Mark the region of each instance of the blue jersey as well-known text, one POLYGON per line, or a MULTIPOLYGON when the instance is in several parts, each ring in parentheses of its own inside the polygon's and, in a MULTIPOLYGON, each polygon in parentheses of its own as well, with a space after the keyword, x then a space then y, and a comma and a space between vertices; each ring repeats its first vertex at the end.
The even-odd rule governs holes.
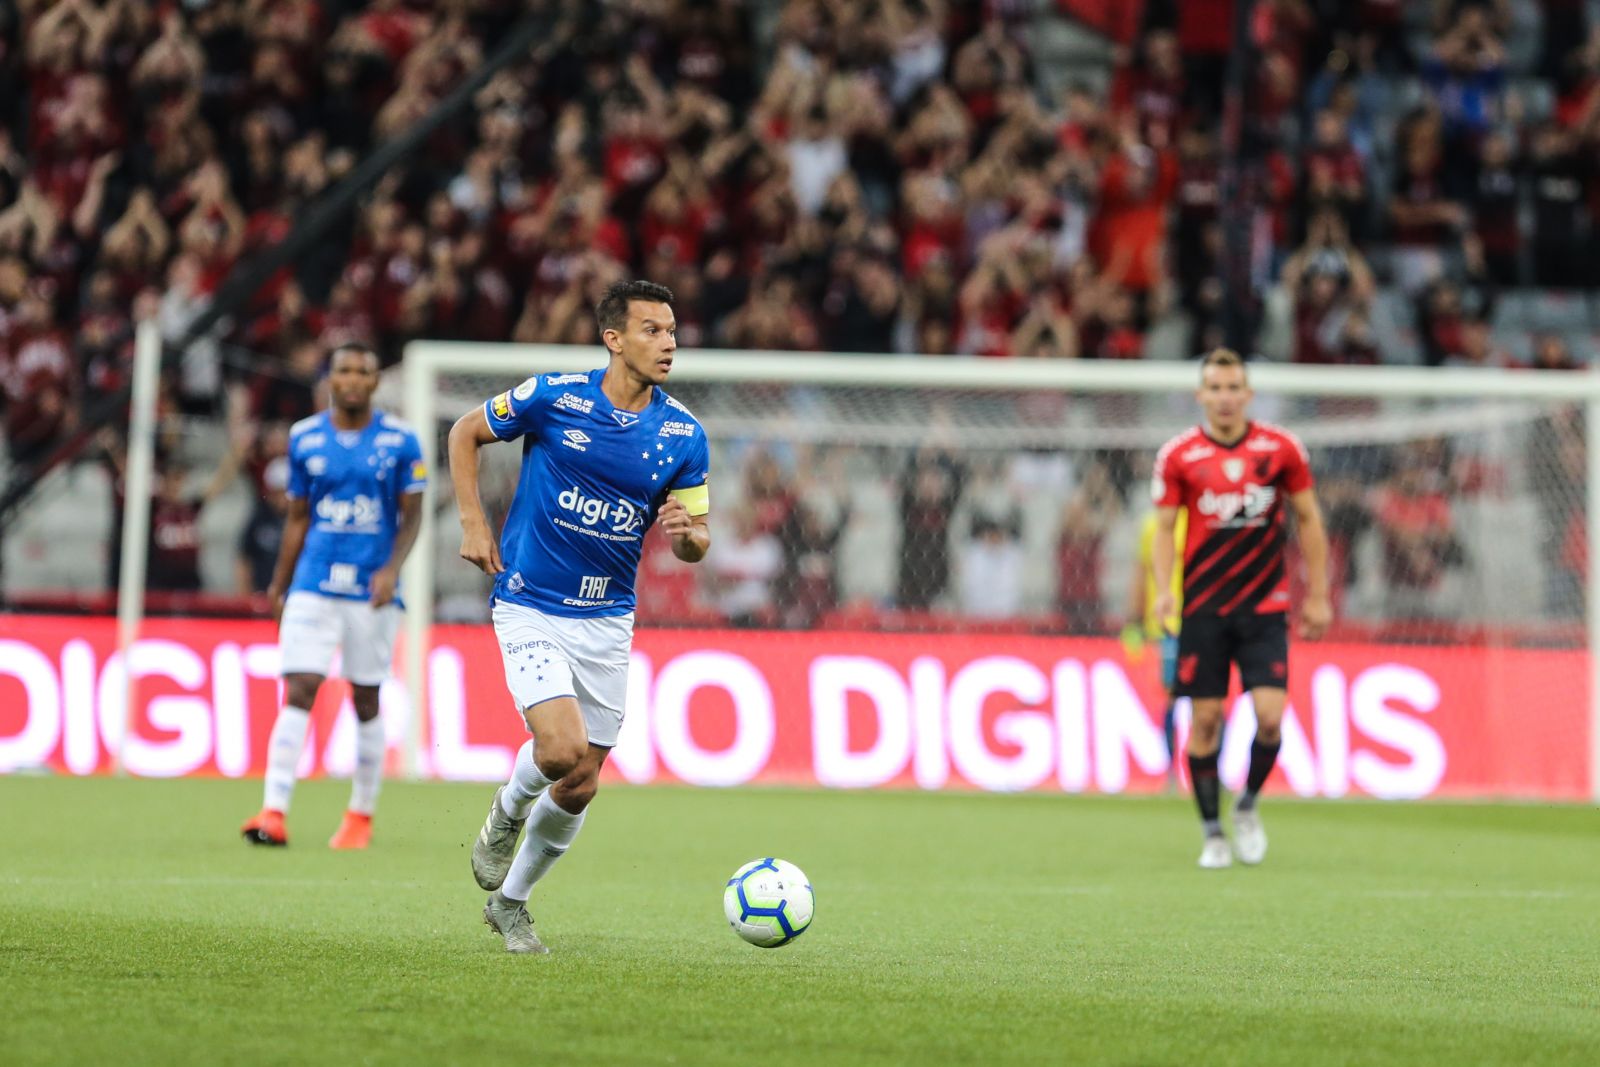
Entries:
POLYGON ((493 597, 561 617, 620 616, 632 611, 643 536, 671 492, 680 497, 692 515, 707 513, 708 443, 703 427, 687 409, 656 387, 646 410, 637 413, 616 409, 601 391, 604 368, 585 373, 538 376, 485 402, 489 428, 500 440, 524 439, 521 473, 501 537, 501 556, 506 569, 496 580, 493 597))
POLYGON ((390 560, 399 526, 402 497, 426 488, 426 470, 419 439, 409 426, 391 416, 375 410, 366 428, 358 431, 336 430, 327 412, 301 420, 290 429, 288 496, 308 501, 311 522, 290 589, 341 598, 368 600, 370 576, 390 560))

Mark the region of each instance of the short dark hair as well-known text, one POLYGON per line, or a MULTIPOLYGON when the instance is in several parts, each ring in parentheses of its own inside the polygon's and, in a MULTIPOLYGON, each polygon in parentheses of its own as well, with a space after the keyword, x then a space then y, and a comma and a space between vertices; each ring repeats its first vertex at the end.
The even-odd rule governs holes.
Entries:
POLYGON ((382 363, 376 351, 371 345, 358 341, 348 341, 332 347, 328 352, 326 363, 330 370, 333 362, 341 352, 349 351, 370 356, 382 363))
POLYGON ((671 304, 675 298, 672 291, 662 285, 645 280, 618 281, 609 286, 595 307, 595 315, 601 331, 612 330, 623 331, 626 327, 629 302, 634 301, 644 301, 671 304))

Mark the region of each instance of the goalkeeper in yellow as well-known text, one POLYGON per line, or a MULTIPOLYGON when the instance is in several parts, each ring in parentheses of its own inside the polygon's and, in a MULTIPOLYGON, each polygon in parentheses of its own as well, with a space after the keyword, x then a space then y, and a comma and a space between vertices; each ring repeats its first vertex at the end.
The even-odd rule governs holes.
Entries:
POLYGON ((1182 565, 1187 528, 1186 511, 1179 508, 1173 537, 1177 548, 1172 579, 1173 610, 1165 620, 1156 615, 1156 604, 1158 599, 1152 562, 1154 545, 1158 530, 1157 515, 1153 512, 1146 517, 1141 526, 1138 549, 1121 638, 1128 661, 1133 664, 1142 660, 1147 642, 1159 646, 1161 675, 1166 701, 1163 723, 1163 733, 1169 758, 1168 788, 1176 787, 1175 736, 1175 697, 1173 693, 1176 682, 1179 628, 1181 624, 1183 579, 1182 565))

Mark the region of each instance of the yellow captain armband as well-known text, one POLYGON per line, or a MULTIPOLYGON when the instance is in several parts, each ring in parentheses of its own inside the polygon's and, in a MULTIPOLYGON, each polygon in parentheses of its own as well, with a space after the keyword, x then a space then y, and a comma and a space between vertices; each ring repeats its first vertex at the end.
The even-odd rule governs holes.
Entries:
POLYGON ((709 511, 709 492, 708 483, 697 486, 671 490, 671 495, 683 504, 690 515, 695 516, 706 515, 709 511))

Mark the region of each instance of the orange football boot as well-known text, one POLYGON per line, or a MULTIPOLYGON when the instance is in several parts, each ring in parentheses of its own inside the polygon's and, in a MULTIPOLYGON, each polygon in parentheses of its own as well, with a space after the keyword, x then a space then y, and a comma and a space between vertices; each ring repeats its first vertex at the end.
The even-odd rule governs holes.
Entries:
POLYGON ((368 847, 372 831, 371 827, 372 819, 371 815, 347 810, 338 829, 329 841, 329 847, 336 850, 357 849, 364 849, 368 847))
POLYGON ((255 845, 284 846, 288 844, 284 813, 275 809, 264 808, 244 825, 241 831, 246 841, 255 845))

